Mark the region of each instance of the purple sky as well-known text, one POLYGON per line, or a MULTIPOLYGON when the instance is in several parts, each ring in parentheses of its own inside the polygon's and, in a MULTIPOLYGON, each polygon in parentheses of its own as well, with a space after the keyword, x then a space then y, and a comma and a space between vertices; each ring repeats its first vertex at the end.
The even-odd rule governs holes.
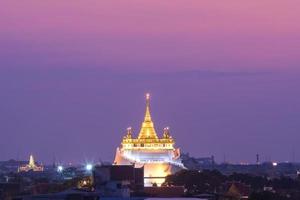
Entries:
POLYGON ((261 155, 262 160, 284 161, 293 159, 293 151, 296 160, 300 162, 300 151, 299 147, 300 131, 300 2, 291 0, 283 1, 263 0, 241 1, 191 1, 175 0, 171 2, 162 0, 107 1, 89 0, 68 1, 36 0, 1 0, 0 8, 0 160, 12 158, 26 159, 31 151, 39 161, 51 163, 54 157, 61 162, 77 162, 105 160, 112 161, 115 151, 128 126, 132 126, 137 135, 145 110, 144 94, 149 91, 152 95, 152 113, 157 130, 160 134, 165 126, 171 126, 171 132, 182 151, 197 156, 206 156, 215 155, 217 161, 222 161, 225 154, 227 161, 238 162, 243 161, 254 162, 256 152, 261 155))

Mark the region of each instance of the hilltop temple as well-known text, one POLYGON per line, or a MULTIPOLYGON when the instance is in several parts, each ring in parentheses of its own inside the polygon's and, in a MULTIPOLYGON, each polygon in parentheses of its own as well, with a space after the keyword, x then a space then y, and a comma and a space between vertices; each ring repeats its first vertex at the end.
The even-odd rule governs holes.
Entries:
POLYGON ((146 110, 144 120, 142 123, 140 131, 138 137, 136 138, 133 137, 131 127, 128 128, 125 136, 124 136, 120 147, 117 148, 116 153, 114 164, 117 165, 135 165, 136 168, 144 167, 144 182, 145 186, 149 186, 156 185, 160 186, 164 181, 166 176, 179 170, 185 168, 182 163, 180 157, 180 150, 174 147, 175 141, 170 134, 168 127, 163 129, 163 134, 160 139, 157 134, 151 117, 150 110, 150 96, 148 93, 146 96, 146 110))
POLYGON ((28 164, 20 166, 18 169, 18 172, 22 172, 35 171, 43 171, 44 169, 42 165, 39 165, 35 164, 35 163, 33 155, 30 155, 29 162, 28 164))

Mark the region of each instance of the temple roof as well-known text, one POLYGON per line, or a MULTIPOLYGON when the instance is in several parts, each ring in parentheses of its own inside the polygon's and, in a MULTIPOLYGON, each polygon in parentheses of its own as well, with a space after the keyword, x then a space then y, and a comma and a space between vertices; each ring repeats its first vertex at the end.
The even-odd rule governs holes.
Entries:
POLYGON ((155 130, 154 125, 154 123, 152 122, 150 110, 150 94, 146 94, 146 110, 144 120, 142 123, 141 129, 138 136, 138 139, 158 139, 158 137, 155 130))
POLYGON ((28 164, 19 166, 18 171, 19 172, 27 172, 32 170, 33 171, 43 171, 44 169, 42 165, 36 165, 35 162, 33 155, 31 154, 29 159, 29 163, 28 164))

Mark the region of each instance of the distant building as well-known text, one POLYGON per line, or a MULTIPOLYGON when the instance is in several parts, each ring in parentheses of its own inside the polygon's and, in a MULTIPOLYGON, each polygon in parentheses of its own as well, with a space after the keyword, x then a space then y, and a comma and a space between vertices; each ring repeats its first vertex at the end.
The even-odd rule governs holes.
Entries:
POLYGON ((95 166, 93 172, 93 176, 94 188, 104 196, 117 197, 129 197, 131 193, 137 193, 143 191, 144 187, 144 172, 143 168, 136 168, 132 165, 104 165, 100 166, 95 166))
POLYGON ((240 182, 227 182, 225 185, 226 190, 227 190, 224 195, 225 195, 225 198, 223 199, 227 199, 244 200, 249 199, 250 191, 250 186, 240 182))
POLYGON ((206 168, 206 169, 210 169, 214 168, 215 165, 214 156, 209 157, 205 157, 195 158, 190 156, 189 153, 182 153, 181 155, 181 159, 185 167, 191 170, 200 170, 206 168))
POLYGON ((121 143, 121 147, 116 149, 116 154, 114 164, 117 165, 133 165, 138 168, 140 167, 144 167, 144 180, 145 186, 149 186, 156 185, 160 186, 164 181, 166 176, 179 170, 184 168, 180 158, 180 150, 174 148, 175 141, 172 137, 169 132, 169 128, 165 128, 163 134, 162 138, 158 138, 154 126, 151 116, 150 111, 150 96, 148 93, 146 96, 146 111, 144 119, 139 134, 137 138, 133 138, 131 128, 127 128, 127 133, 124 137, 121 143))
POLYGON ((168 198, 183 197, 184 195, 184 186, 163 186, 159 187, 145 187, 144 192, 145 195, 151 197, 159 197, 168 198))
POLYGON ((44 169, 45 168, 41 165, 38 165, 35 163, 33 155, 30 155, 29 162, 28 164, 22 165, 18 168, 18 172, 22 172, 37 171, 43 171, 44 169))
POLYGON ((20 166, 23 165, 27 164, 29 162, 25 161, 18 161, 11 159, 10 160, 4 161, 0 161, 0 173, 6 173, 13 172, 17 172, 20 166))
POLYGON ((16 197, 11 200, 99 200, 99 196, 97 193, 80 190, 77 190, 71 189, 69 190, 57 193, 42 194, 36 195, 28 195, 16 197))
POLYGON ((1 200, 12 199, 12 197, 21 192, 22 186, 21 188, 21 184, 17 183, 0 183, 0 198, 1 200))

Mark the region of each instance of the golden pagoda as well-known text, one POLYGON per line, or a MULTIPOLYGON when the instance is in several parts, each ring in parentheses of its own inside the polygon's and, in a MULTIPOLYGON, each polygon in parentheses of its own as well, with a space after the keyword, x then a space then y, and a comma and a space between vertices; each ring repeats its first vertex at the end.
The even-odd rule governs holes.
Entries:
POLYGON ((149 186, 155 184, 159 186, 164 182, 166 176, 184 167, 180 159, 180 150, 174 148, 175 142, 170 133, 168 127, 164 128, 162 137, 160 138, 158 137, 151 117, 150 110, 150 95, 146 93, 146 110, 144 120, 142 123, 141 128, 139 134, 137 138, 133 138, 132 131, 131 127, 127 128, 127 132, 123 139, 121 143, 121 147, 117 148, 114 164, 119 165, 135 165, 135 167, 144 167, 144 180, 145 186, 149 186))
POLYGON ((22 172, 35 171, 43 171, 44 169, 42 165, 36 165, 34 159, 33 155, 31 154, 29 159, 29 163, 25 165, 23 165, 18 168, 18 172, 22 172))

